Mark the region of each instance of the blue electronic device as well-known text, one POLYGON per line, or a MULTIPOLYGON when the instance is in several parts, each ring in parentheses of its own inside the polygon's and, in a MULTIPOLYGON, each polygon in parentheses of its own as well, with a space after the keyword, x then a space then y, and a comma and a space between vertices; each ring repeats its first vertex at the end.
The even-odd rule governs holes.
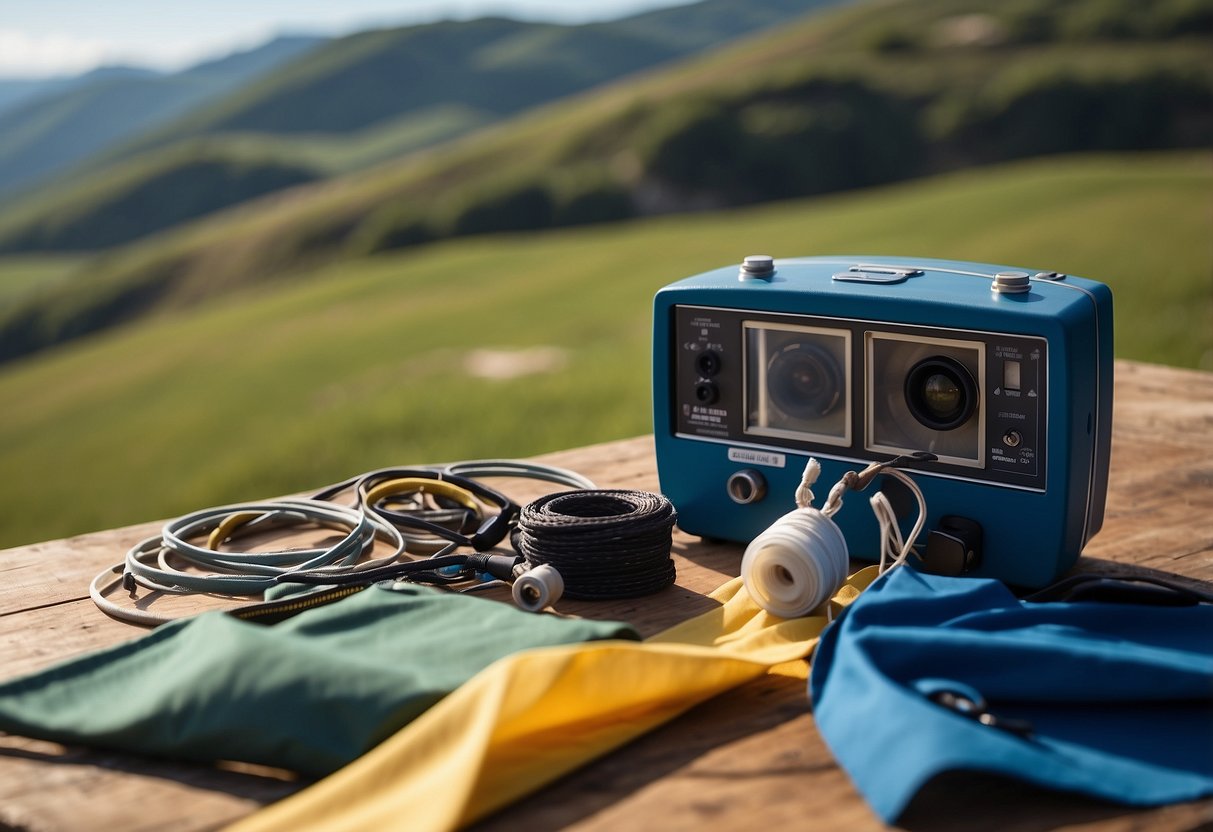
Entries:
MULTIPOLYGON (((1071 566, 1102 523, 1107 485, 1113 386, 1112 296, 1106 284, 1063 274, 955 261, 845 256, 786 259, 752 255, 742 263, 678 281, 658 291, 654 304, 654 422, 659 484, 678 510, 679 526, 692 535, 747 542, 789 510, 807 458, 821 462, 820 497, 848 470, 922 450, 937 458, 902 464, 924 491, 928 510, 924 563, 932 571, 993 577, 1025 588, 1046 585, 1071 566)), ((846 536, 852 557, 871 560, 879 555, 878 524, 864 501, 851 500, 834 517, 846 536)), ((891 478, 879 478, 900 517, 912 513, 905 487, 891 478)))

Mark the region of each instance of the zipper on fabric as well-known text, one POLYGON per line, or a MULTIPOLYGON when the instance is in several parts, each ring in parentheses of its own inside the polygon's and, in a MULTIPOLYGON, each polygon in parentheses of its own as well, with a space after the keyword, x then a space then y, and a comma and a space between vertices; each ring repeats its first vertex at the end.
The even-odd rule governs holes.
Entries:
POLYGON ((300 598, 286 599, 245 606, 229 611, 228 614, 239 619, 251 621, 272 617, 278 620, 288 618, 300 612, 329 604, 353 595, 367 588, 370 584, 342 586, 310 594, 300 598))

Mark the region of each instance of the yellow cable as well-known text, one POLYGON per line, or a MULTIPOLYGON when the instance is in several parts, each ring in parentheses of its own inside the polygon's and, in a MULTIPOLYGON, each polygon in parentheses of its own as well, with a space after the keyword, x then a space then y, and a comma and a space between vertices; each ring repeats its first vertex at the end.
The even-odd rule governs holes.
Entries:
POLYGON ((455 484, 442 480, 417 477, 405 477, 386 481, 377 485, 366 494, 365 503, 371 507, 386 497, 412 493, 427 493, 453 500, 476 513, 478 517, 482 514, 481 507, 471 492, 455 484))
MULTIPOLYGON (((372 506, 386 497, 415 493, 428 493, 438 497, 443 497, 453 500, 473 512, 477 518, 483 517, 483 510, 471 492, 455 484, 441 480, 416 477, 408 477, 389 480, 378 485, 369 491, 365 499, 366 503, 372 506)), ((245 512, 232 514, 224 518, 208 536, 207 547, 217 552, 223 543, 231 539, 238 528, 260 517, 260 513, 245 512)))
POLYGON ((227 515, 215 528, 208 537, 207 548, 218 552, 220 545, 230 539, 237 528, 261 516, 260 513, 244 512, 227 515))

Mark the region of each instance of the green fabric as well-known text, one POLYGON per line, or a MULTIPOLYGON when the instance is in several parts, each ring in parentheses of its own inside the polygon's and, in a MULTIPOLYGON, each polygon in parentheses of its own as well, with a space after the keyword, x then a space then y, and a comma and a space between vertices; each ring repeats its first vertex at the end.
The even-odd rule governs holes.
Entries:
POLYGON ((606 639, 638 639, 636 632, 626 624, 529 614, 498 602, 411 585, 396 589, 382 584, 274 625, 250 623, 217 611, 161 626, 144 637, 0 685, 0 731, 42 739, 193 761, 234 760, 278 766, 316 777, 334 771, 381 742, 493 661, 525 648, 606 639))

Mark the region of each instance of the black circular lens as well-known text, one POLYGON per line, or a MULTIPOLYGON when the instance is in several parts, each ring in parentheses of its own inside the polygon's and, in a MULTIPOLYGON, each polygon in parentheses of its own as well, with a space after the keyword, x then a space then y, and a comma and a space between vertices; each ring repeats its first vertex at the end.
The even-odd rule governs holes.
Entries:
POLYGON ((818 419, 830 413, 839 400, 842 386, 840 369, 835 359, 828 351, 813 343, 799 342, 787 345, 772 356, 767 369, 767 385, 770 398, 783 413, 799 419, 818 419))
POLYGON ((904 389, 906 403, 914 417, 925 426, 940 431, 955 429, 967 422, 977 408, 977 386, 968 370, 960 362, 948 357, 938 356, 923 360, 914 366, 906 377, 904 389))

